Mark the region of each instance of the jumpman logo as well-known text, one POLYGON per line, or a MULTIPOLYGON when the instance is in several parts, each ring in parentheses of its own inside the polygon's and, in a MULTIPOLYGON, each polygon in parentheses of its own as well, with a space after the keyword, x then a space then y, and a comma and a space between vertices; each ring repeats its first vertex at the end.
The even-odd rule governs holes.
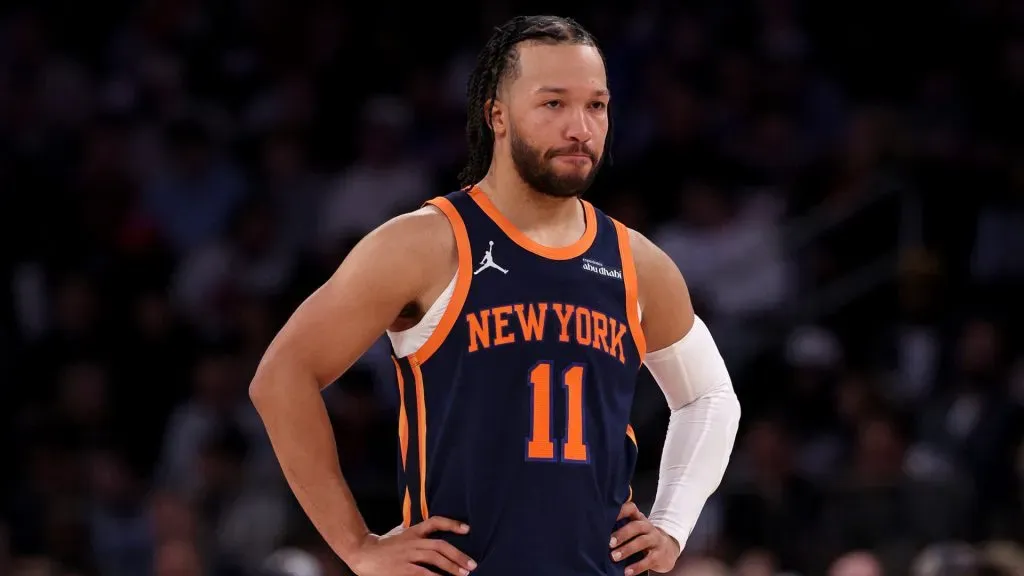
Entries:
POLYGON ((478 274, 485 269, 492 268, 497 270, 504 274, 508 274, 507 270, 495 264, 492 254, 493 246, 493 241, 489 241, 489 247, 480 263, 480 267, 474 272, 474 275, 478 274))

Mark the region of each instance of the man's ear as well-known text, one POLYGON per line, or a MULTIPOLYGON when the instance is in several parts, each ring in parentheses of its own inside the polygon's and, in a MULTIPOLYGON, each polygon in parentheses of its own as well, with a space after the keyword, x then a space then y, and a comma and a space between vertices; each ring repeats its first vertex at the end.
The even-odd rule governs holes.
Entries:
POLYGON ((507 131, 507 112, 505 106, 500 100, 494 99, 489 99, 485 105, 485 121, 495 136, 502 135, 507 131))

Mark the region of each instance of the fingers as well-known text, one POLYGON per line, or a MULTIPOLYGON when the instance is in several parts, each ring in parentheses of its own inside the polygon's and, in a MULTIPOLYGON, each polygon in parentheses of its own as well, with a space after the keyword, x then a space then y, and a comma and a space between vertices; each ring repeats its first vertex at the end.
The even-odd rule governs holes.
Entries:
POLYGON ((464 570, 459 573, 467 573, 475 569, 477 565, 475 561, 449 543, 441 540, 423 540, 422 544, 424 548, 437 552, 451 562, 464 570))
POLYGON ((649 554, 641 560, 631 565, 625 569, 624 574, 626 576, 636 576, 654 568, 654 559, 652 554, 649 554))
POLYGON ((633 521, 618 529, 612 536, 610 542, 610 547, 614 548, 619 544, 627 542, 636 537, 642 534, 647 533, 652 531, 652 527, 649 523, 641 521, 633 521))
POLYGON ((448 542, 427 538, 431 533, 445 531, 460 534, 465 534, 469 532, 469 526, 465 523, 440 516, 433 516, 412 527, 409 531, 412 535, 420 540, 415 545, 415 562, 425 563, 442 569, 451 574, 467 574, 477 567, 475 562, 448 542))
POLYGON ((630 501, 625 503, 620 510, 617 520, 621 520, 625 518, 631 518, 635 520, 645 519, 644 517, 637 507, 634 502, 630 501))
POLYGON ((461 534, 465 534, 469 532, 469 526, 464 523, 440 516, 433 516, 414 526, 410 529, 414 535, 422 538, 434 532, 441 531, 446 531, 461 534))
POLYGON ((624 558, 628 558, 637 553, 651 549, 655 547, 657 543, 657 539, 654 534, 646 533, 631 540, 622 546, 612 552, 612 556, 613 560, 618 561, 624 558))
POLYGON ((624 572, 624 576, 636 576, 647 573, 655 573, 664 574, 672 571, 675 566, 675 561, 665 559, 654 553, 650 553, 641 560, 626 568, 624 572))
POLYGON ((460 566, 446 557, 438 551, 426 548, 415 549, 412 553, 412 561, 421 564, 427 564, 433 566, 442 570, 449 574, 465 576, 469 574, 469 570, 460 566))

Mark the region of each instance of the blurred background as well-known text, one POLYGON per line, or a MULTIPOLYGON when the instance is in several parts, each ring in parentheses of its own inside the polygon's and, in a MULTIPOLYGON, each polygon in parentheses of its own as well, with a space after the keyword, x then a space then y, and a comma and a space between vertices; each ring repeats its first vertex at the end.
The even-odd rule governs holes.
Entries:
MULTIPOLYGON (((245 389, 266 345, 297 304, 327 277, 361 236, 390 217, 455 188, 464 159, 465 80, 492 27, 521 12, 575 16, 596 34, 607 55, 616 126, 614 158, 588 196, 596 205, 651 237, 678 263, 728 362, 745 412, 743 425, 725 482, 709 502, 675 573, 693 575, 1023 575, 1024 361, 1019 304, 1024 277, 1024 0, 851 1, 778 0, 537 2, 497 0, 484 7, 309 0, 6 1, 0 9, 0 521, 0 573, 21 576, 338 576, 346 573, 302 515, 284 482, 245 389)), ((336 428, 342 464, 372 530, 383 532, 401 522, 396 486, 396 388, 386 340, 324 394, 336 428)), ((667 416, 663 398, 645 372, 638 387, 634 418, 641 454, 633 489, 643 511, 653 500, 667 416)))

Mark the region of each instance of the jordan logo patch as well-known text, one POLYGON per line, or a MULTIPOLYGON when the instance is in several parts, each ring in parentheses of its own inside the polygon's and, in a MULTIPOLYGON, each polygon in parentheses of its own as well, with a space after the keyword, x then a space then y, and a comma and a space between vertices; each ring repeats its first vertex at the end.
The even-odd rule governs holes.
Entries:
POLYGON ((493 249, 493 241, 489 241, 489 247, 480 263, 480 267, 474 271, 474 276, 489 268, 497 270, 503 274, 507 274, 509 272, 495 263, 492 253, 493 249))

